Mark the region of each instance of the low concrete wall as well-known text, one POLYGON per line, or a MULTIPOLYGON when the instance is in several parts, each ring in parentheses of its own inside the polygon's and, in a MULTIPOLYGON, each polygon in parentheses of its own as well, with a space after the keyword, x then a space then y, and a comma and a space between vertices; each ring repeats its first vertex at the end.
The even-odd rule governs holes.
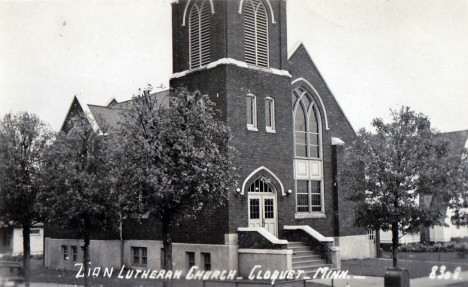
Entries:
POLYGON ((257 265, 261 265, 261 267, 257 268, 255 274, 261 270, 263 274, 266 271, 274 272, 272 271, 279 271, 292 270, 292 259, 293 251, 288 249, 283 250, 255 249, 238 249, 239 259, 239 276, 247 276, 251 273, 253 268, 257 265))
MULTIPOLYGON (((203 261, 201 253, 210 253, 212 270, 237 270, 237 247, 235 240, 222 245, 173 243, 173 270, 182 270, 184 275, 188 272, 187 252, 195 252, 195 265, 203 270, 203 261)), ((162 251, 163 246, 162 241, 150 240, 124 240, 124 264, 126 268, 135 269, 147 269, 158 270, 162 269, 161 263, 162 251), (132 247, 147 247, 147 265, 132 265, 132 247)), ((56 239, 46 238, 45 251, 45 266, 49 268, 64 270, 76 270, 74 264, 83 262, 83 255, 80 246, 84 245, 83 240, 69 239, 56 239), (77 261, 72 261, 71 246, 78 246, 78 252, 77 261), (62 245, 68 246, 68 260, 63 260, 62 245)), ((106 267, 120 269, 120 240, 91 240, 90 245, 90 251, 91 267, 106 267)))
MULTIPOLYGON (((49 268, 63 270, 77 270, 75 266, 76 263, 82 263, 84 255, 81 246, 84 246, 84 241, 77 239, 57 239, 45 238, 45 266, 49 268), (73 261, 72 250, 71 246, 77 246, 78 255, 77 256, 76 261, 73 261), (64 259, 62 246, 67 246, 68 259, 64 259)), ((90 245, 90 254, 91 268, 99 266, 102 267, 113 267, 117 268, 120 267, 120 241, 116 240, 91 240, 90 245)))
POLYGON ((368 235, 356 235, 352 236, 347 236, 336 238, 335 242, 339 243, 340 250, 341 256, 341 260, 356 259, 362 259, 370 257, 370 245, 369 247, 370 242, 368 239, 368 235))

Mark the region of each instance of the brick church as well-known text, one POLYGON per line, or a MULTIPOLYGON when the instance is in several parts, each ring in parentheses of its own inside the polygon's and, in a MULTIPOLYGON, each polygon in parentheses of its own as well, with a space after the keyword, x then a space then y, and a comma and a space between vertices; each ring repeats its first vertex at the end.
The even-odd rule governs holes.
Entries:
MULTIPOLYGON (((230 193, 228 204, 212 211, 203 218, 179 222, 173 235, 173 251, 174 269, 188 271, 193 265, 212 270, 238 270, 240 274, 246 274, 255 265, 262 265, 262 269, 277 270, 299 269, 311 271, 323 266, 339 268, 341 259, 376 257, 373 235, 353 225, 353 206, 344 196, 345 183, 339 182, 337 175, 343 160, 345 147, 355 139, 355 132, 313 62, 305 47, 301 44, 287 51, 286 0, 180 0, 172 3, 173 71, 170 81, 171 88, 186 87, 190 90, 199 90, 215 101, 232 133, 232 143, 238 152, 234 162, 239 172, 238 188, 230 193)), ((126 268, 143 269, 162 269, 162 244, 159 227, 149 224, 125 227, 123 240, 112 234, 96 235, 91 242, 90 251, 93 266, 119 267, 121 255, 126 268)), ((45 265, 52 268, 70 268, 77 262, 82 262, 82 241, 57 230, 45 230, 45 265)), ((108 106, 98 106, 84 103, 75 98, 64 123, 65 129, 69 118, 78 113, 85 113, 95 129, 99 130, 96 117, 104 118, 111 125, 118 123, 120 110, 127 108, 131 101, 118 103, 115 99, 108 106)), ((167 97, 168 90, 154 94, 158 97, 167 97)))

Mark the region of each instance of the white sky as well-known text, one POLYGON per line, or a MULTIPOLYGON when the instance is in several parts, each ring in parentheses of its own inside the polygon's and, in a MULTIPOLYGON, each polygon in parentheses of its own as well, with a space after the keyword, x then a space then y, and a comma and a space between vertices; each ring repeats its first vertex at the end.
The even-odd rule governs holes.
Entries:
MULTIPOLYGON (((292 47, 298 41, 303 41, 315 63, 355 129, 369 125, 372 119, 378 117, 389 119, 389 110, 406 105, 429 116, 434 126, 441 131, 468 130, 468 0, 288 0, 288 46, 292 47)), ((36 113, 56 130, 60 128, 74 95, 80 95, 87 103, 106 104, 114 97, 119 101, 129 99, 148 84, 168 86, 168 80, 172 72, 171 27, 171 1, 7 1, 0 0, 0 115, 10 112, 25 111, 36 113)))

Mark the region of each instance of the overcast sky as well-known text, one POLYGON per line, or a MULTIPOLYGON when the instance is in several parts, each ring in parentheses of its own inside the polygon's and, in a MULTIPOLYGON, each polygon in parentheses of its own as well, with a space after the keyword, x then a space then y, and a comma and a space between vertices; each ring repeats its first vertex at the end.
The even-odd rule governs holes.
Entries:
MULTIPOLYGON (((288 0, 288 48, 293 47, 298 41, 302 41, 354 128, 368 127, 372 119, 378 117, 389 119, 390 110, 406 105, 429 116, 435 128, 443 132, 468 129, 468 0, 288 0)), ((7 1, 0 0, 0 115, 10 112, 25 111, 37 114, 55 130, 60 128, 74 95, 78 95, 87 103, 105 105, 114 97, 119 101, 129 99, 148 84, 167 87, 172 70, 171 29, 171 1, 7 1)))

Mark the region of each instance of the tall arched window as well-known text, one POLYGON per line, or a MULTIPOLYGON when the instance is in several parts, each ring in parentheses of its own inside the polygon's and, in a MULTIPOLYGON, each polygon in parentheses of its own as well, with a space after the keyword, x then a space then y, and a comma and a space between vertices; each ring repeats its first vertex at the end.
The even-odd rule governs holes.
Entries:
POLYGON ((189 23, 190 43, 189 48, 190 52, 190 69, 192 69, 206 65, 210 62, 210 18, 211 14, 210 9, 210 5, 208 0, 197 0, 193 5, 190 11, 189 19, 190 19, 189 23))
POLYGON ((324 213, 323 183, 323 168, 321 144, 321 121, 319 110, 311 94, 305 88, 301 87, 294 90, 292 95, 294 130, 295 179, 296 201, 296 213, 303 214, 324 213))
POLYGON ((244 27, 245 49, 245 59, 246 63, 252 64, 265 67, 269 66, 268 21, 268 17, 266 9, 262 1, 260 0, 248 0, 245 2, 244 15, 244 27))
POLYGON ((295 150, 295 157, 321 158, 320 118, 318 109, 309 92, 303 88, 298 88, 293 91, 292 99, 293 103, 294 119, 295 150))

